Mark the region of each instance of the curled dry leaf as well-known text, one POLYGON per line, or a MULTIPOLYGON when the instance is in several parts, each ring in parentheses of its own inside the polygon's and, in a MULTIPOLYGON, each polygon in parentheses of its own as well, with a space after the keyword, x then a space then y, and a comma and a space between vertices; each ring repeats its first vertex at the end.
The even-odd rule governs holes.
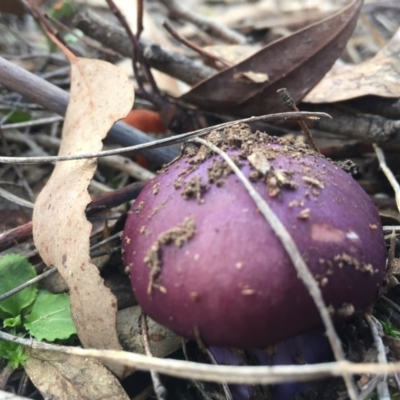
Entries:
POLYGON ((363 96, 374 95, 383 97, 396 98, 400 97, 400 71, 399 67, 400 59, 400 27, 384 48, 379 51, 374 57, 360 64, 354 65, 340 65, 336 64, 332 69, 312 91, 305 97, 304 101, 311 103, 329 103, 347 100, 363 96))
POLYGON ((97 360, 63 353, 41 350, 30 350, 30 356, 25 365, 25 370, 29 377, 45 399, 70 400, 77 400, 88 399, 95 400, 105 399, 128 400, 129 398, 120 384, 117 378, 110 372, 97 360))
POLYGON ((286 87, 296 102, 300 101, 324 76, 342 52, 354 29, 362 4, 362 0, 355 0, 345 8, 335 14, 268 45, 252 56, 232 67, 224 70, 207 80, 200 83, 187 93, 181 96, 181 100, 188 102, 208 110, 239 116, 259 115, 274 112, 282 111, 284 107, 279 100, 276 92, 278 88, 286 87), (265 74, 269 79, 257 81, 246 79, 237 79, 238 74, 250 73, 265 74))
MULTIPOLYGON (((91 262, 89 256, 89 239, 92 227, 85 217, 85 208, 91 200, 87 190, 96 168, 97 162, 92 159, 60 162, 56 165, 52 175, 36 201, 33 216, 33 235, 36 246, 44 262, 57 268, 69 287, 71 299, 71 312, 80 340, 84 347, 91 347, 99 349, 120 349, 116 328, 116 319, 117 303, 115 298, 105 286, 97 268, 91 262)), ((72 61, 70 102, 67 109, 59 155, 66 155, 84 152, 95 152, 101 150, 103 139, 114 122, 126 116, 132 107, 134 91, 129 79, 116 67, 103 61, 78 58, 72 61)), ((119 366, 107 364, 119 376, 123 376, 126 372, 119 366)))

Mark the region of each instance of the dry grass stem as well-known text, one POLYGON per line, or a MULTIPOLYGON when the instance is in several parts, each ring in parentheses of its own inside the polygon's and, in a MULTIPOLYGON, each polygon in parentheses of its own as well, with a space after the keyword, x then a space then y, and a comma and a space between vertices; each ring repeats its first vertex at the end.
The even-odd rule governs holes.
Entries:
POLYGON ((391 185, 395 193, 395 198, 397 207, 400 212, 400 186, 395 176, 389 168, 386 163, 385 157, 383 152, 381 148, 375 144, 373 146, 379 162, 379 165, 382 171, 391 185))
POLYGON ((90 153, 85 153, 68 156, 31 157, 0 157, 0 163, 42 164, 43 163, 65 161, 94 158, 122 154, 128 152, 132 152, 145 149, 152 149, 180 143, 197 136, 205 135, 214 130, 223 128, 240 123, 251 123, 261 121, 267 122, 276 121, 294 121, 305 118, 308 119, 330 118, 329 114, 316 112, 288 112, 284 113, 279 113, 247 118, 235 121, 228 122, 176 136, 164 138, 147 143, 116 149, 90 153))
MULTIPOLYGON (((373 316, 366 312, 364 316, 371 330, 377 352, 378 352, 378 362, 382 364, 387 364, 386 352, 385 347, 383 343, 381 334, 382 330, 381 324, 373 316)), ((387 376, 385 373, 381 378, 377 384, 377 393, 380 400, 390 400, 390 395, 389 388, 387 382, 387 376)))
POLYGON ((50 344, 16 336, 0 331, 0 339, 20 344, 29 348, 61 352, 86 357, 111 360, 127 366, 146 371, 153 370, 159 373, 184 379, 191 379, 218 383, 225 382, 229 384, 271 384, 284 383, 288 381, 308 381, 330 377, 349 376, 356 374, 368 374, 375 375, 400 372, 400 362, 384 364, 374 363, 354 363, 347 361, 343 361, 315 364, 291 365, 269 367, 265 366, 232 366, 212 365, 180 360, 160 358, 122 351, 87 349, 50 344))
MULTIPOLYGON (((162 384, 159 377, 159 374, 152 370, 150 372, 153 385, 154 391, 157 397, 157 400, 166 400, 167 396, 167 392, 165 387, 162 384)), ((152 354, 150 346, 148 334, 147 319, 146 315, 142 313, 141 316, 142 336, 144 348, 147 356, 152 357, 152 354)))
POLYGON ((2 197, 6 199, 12 203, 14 203, 24 207, 32 209, 34 208, 34 204, 33 203, 29 201, 19 197, 11 193, 4 189, 0 188, 0 197, 2 197))

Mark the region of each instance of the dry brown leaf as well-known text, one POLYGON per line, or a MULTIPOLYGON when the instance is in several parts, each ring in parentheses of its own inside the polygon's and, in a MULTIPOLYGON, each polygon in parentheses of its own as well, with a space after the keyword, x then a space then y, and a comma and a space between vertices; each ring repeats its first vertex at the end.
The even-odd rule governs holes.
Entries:
POLYGON ((90 400, 103 399, 128 400, 129 398, 116 377, 103 366, 99 361, 89 358, 76 356, 63 353, 40 350, 30 350, 30 356, 25 365, 25 370, 29 377, 45 399, 70 400, 81 400, 85 399, 90 400))
POLYGON ((353 32, 362 4, 362 0, 356 0, 335 14, 268 45, 250 57, 230 68, 225 69, 212 77, 200 83, 187 93, 180 97, 184 102, 188 102, 205 109, 237 116, 243 116, 260 115, 284 110, 285 106, 280 102, 276 92, 279 88, 286 87, 296 102, 300 101, 324 76, 342 52, 348 39, 353 32), (243 79, 235 79, 239 73, 246 73, 249 71, 268 75, 268 79, 261 82, 256 82, 243 79))
MULTIPOLYGON (((8 13, 18 15, 22 15, 27 13, 27 9, 24 6, 20 0, 1 0, 0 3, 0 13, 8 13)), ((38 5, 42 4, 44 0, 36 0, 36 4, 38 5)))
POLYGON ((328 103, 342 101, 369 95, 374 95, 384 97, 396 98, 400 97, 400 27, 387 45, 372 58, 360 64, 355 65, 335 66, 309 94, 305 97, 304 101, 311 103, 328 103))
MULTIPOLYGON (((55 265, 70 289, 71 303, 71 312, 80 340, 84 347, 91 347, 99 349, 120 349, 116 328, 116 319, 117 303, 115 298, 105 286, 97 268, 91 262, 89 256, 89 239, 92 227, 85 217, 85 208, 91 200, 87 190, 96 168, 97 162, 93 159, 58 162, 52 175, 36 201, 33 216, 33 235, 36 246, 44 262, 48 265, 55 265)), ((134 95, 133 87, 121 70, 111 64, 101 61, 78 58, 72 61, 71 76, 71 93, 63 130, 63 135, 59 155, 65 155, 99 151, 102 147, 102 141, 114 122, 126 116, 131 109, 134 95)), ((122 367, 114 365, 113 371, 120 377, 126 374, 122 367)))

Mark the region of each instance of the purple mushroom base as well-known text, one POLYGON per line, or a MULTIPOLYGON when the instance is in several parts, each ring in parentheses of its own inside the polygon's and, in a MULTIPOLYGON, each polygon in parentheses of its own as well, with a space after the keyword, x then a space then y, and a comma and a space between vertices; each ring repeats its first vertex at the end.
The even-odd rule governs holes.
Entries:
MULTIPOLYGON (((273 347, 273 351, 268 351, 261 349, 249 349, 245 352, 239 352, 233 349, 211 346, 210 345, 209 349, 217 363, 221 365, 247 365, 251 359, 255 365, 270 365, 275 366, 279 365, 308 364, 312 364, 333 361, 333 356, 329 342, 324 331, 320 329, 315 331, 307 332, 279 342, 273 347)), ((271 395, 274 400, 295 400, 299 394, 302 395, 312 392, 318 396, 318 391, 323 390, 324 381, 317 381, 315 382, 288 382, 276 385, 272 385, 270 388, 271 395)), ((246 385, 230 385, 231 394, 234 400, 248 400, 266 398, 258 391, 256 386, 246 385)))
MULTIPOLYGON (((219 156, 210 153, 204 148, 196 149, 192 147, 178 160, 171 164, 144 188, 130 211, 123 235, 123 254, 126 267, 130 269, 133 290, 140 305, 150 317, 186 338, 200 339, 207 345, 247 348, 262 347, 323 326, 312 299, 297 273, 288 255, 244 187, 219 156)), ((368 196, 353 178, 337 166, 304 147, 260 133, 251 134, 241 126, 245 139, 237 139, 237 132, 225 131, 227 141, 222 144, 290 233, 319 286, 335 318, 341 318, 364 309, 376 299, 385 274, 386 250, 378 213, 368 196)))

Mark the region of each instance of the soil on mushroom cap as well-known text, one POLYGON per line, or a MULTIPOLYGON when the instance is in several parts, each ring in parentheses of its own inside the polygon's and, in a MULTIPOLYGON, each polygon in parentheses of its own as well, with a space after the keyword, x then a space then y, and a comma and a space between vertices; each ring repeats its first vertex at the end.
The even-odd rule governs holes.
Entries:
POLYGON ((162 246, 172 244, 179 248, 186 242, 192 238, 195 234, 196 230, 195 218, 192 216, 185 218, 182 224, 172 228, 160 234, 150 248, 144 260, 144 262, 150 267, 150 279, 148 289, 149 295, 154 287, 162 291, 166 291, 163 287, 155 283, 158 276, 161 271, 162 265, 162 246))
MULTIPOLYGON (((269 166, 268 161, 282 156, 300 161, 306 156, 312 156, 320 158, 325 158, 311 149, 305 144, 296 142, 290 139, 274 137, 270 136, 263 132, 252 132, 246 124, 239 124, 220 130, 213 131, 205 138, 210 142, 225 151, 238 151, 230 156, 239 167, 243 167, 243 160, 252 170, 249 177, 253 181, 265 179, 271 196, 275 196, 279 193, 281 185, 292 189, 296 188, 291 180, 292 170, 275 170, 269 166)), ((213 152, 206 146, 196 144, 191 142, 184 147, 182 153, 182 159, 186 159, 189 166, 183 169, 174 183, 176 189, 182 188, 185 177, 196 170, 206 160, 214 156, 213 152)), ((208 168, 208 184, 214 184, 219 187, 223 185, 226 179, 232 172, 229 166, 222 160, 215 159, 208 168)), ((316 171, 305 163, 303 169, 304 179, 312 187, 324 188, 324 183, 322 179, 325 171, 316 171)), ((199 184, 193 181, 185 185, 182 194, 187 199, 194 198, 199 199, 207 187, 206 183, 199 184)), ((318 197, 318 191, 314 190, 312 194, 318 197)))

